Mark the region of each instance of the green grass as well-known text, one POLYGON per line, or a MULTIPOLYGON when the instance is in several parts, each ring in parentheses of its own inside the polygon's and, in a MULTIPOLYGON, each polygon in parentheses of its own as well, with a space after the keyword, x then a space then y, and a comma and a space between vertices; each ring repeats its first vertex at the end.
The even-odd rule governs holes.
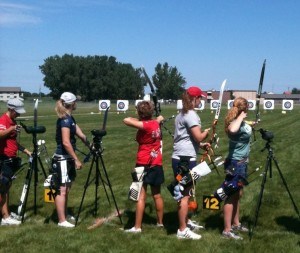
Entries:
MULTIPOLYGON (((223 175, 219 176, 215 171, 198 181, 196 193, 200 211, 193 218, 206 226, 206 230, 201 233, 203 237, 200 241, 184 241, 176 239, 176 230, 178 225, 176 203, 172 198, 165 186, 173 180, 171 165, 172 137, 165 131, 163 132, 164 148, 164 165, 166 181, 162 189, 162 193, 165 201, 165 214, 164 219, 165 229, 156 228, 155 210, 152 199, 148 196, 143 225, 143 233, 138 235, 126 234, 119 229, 128 228, 134 224, 135 204, 127 199, 127 194, 131 179, 130 173, 135 163, 135 157, 137 146, 135 140, 135 129, 124 126, 122 121, 125 116, 136 116, 131 104, 130 109, 126 114, 118 113, 113 109, 109 112, 107 126, 107 135, 103 137, 102 145, 104 149, 103 157, 115 197, 119 208, 127 210, 122 218, 123 226, 117 218, 93 230, 86 230, 94 221, 93 211, 95 199, 95 186, 93 182, 87 189, 78 225, 75 229, 68 230, 57 227, 57 217, 53 203, 45 203, 43 199, 43 184, 44 178, 40 170, 37 188, 37 215, 33 213, 33 186, 34 179, 31 180, 30 195, 27 203, 25 223, 18 227, 0 227, 0 252, 186 252, 275 252, 300 252, 300 222, 284 185, 273 162, 272 167, 273 177, 267 179, 264 189, 264 194, 252 242, 246 234, 243 241, 232 241, 221 238, 220 234, 223 228, 222 211, 202 210, 202 196, 212 194, 223 181, 223 175)), ((282 115, 280 108, 270 112, 262 112, 260 127, 272 131, 275 137, 271 145, 281 170, 294 200, 299 208, 300 199, 299 182, 299 152, 300 148, 298 130, 300 126, 300 109, 297 107, 292 111, 282 115)), ((103 113, 99 114, 97 109, 98 103, 79 103, 78 108, 74 115, 77 122, 92 141, 90 130, 102 128, 103 113)), ((41 102, 39 106, 39 125, 44 125, 47 130, 44 134, 39 134, 37 139, 45 139, 50 156, 55 150, 55 129, 56 115, 54 111, 54 102, 41 102)), ((242 221, 247 224, 254 219, 258 196, 261 189, 261 177, 245 188, 245 193, 241 203, 241 213, 242 221)), ((78 171, 76 180, 72 187, 69 198, 69 209, 76 215, 79 207, 87 177, 91 164, 87 162, 82 170, 78 171)), ((250 161, 250 170, 259 166, 264 170, 267 158, 267 151, 260 152, 265 147, 266 141, 262 140, 260 133, 256 132, 256 141, 252 146, 250 161)), ((10 202, 11 210, 16 211, 26 173, 24 169, 13 183, 10 202)), ((101 184, 98 190, 99 196, 99 204, 97 216, 105 216, 114 211, 113 201, 110 207, 101 184)), ((224 116, 227 110, 223 108, 217 128, 220 139, 218 153, 225 156, 227 149, 227 140, 224 134, 223 126, 224 116)), ((210 127, 214 114, 207 109, 199 114, 205 128, 210 127)), ((19 141, 25 146, 32 149, 32 136, 22 131, 19 141)), ((162 106, 162 114, 167 118, 176 113, 176 105, 162 106)), ((26 116, 33 116, 33 102, 26 102, 26 116)), ((172 132, 174 120, 171 120, 166 125, 172 132)), ((78 143, 79 150, 88 152, 82 144, 78 143)), ((25 124, 31 126, 33 122, 31 117, 25 124)), ((254 112, 249 112, 249 119, 254 119, 254 112)), ((0 104, 0 107, 4 113, 5 104, 0 104)), ((92 167, 92 178, 95 174, 95 167, 92 167)), ((27 161, 26 157, 22 155, 23 162, 27 161)))

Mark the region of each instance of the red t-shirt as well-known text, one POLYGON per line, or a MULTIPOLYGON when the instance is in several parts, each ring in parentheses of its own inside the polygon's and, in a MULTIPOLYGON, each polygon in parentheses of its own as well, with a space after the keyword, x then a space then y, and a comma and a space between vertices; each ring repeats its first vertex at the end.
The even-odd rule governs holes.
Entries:
POLYGON ((143 121, 143 129, 139 129, 137 132, 136 139, 139 144, 136 161, 137 164, 146 165, 162 165, 162 160, 161 145, 160 140, 161 142, 161 132, 159 124, 156 120, 151 120, 147 121, 143 121))
MULTIPOLYGON (((17 133, 16 131, 12 131, 9 135, 5 137, 0 139, 0 155, 4 155, 8 157, 15 157, 17 154, 18 147, 17 142, 17 133)), ((0 131, 6 130, 12 126, 15 126, 16 124, 5 112, 0 118, 0 131)))

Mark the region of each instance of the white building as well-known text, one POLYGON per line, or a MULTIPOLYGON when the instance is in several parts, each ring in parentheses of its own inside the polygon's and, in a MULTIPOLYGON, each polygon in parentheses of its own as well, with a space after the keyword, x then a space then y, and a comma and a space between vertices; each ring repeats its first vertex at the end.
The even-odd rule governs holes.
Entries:
POLYGON ((19 87, 0 87, 0 101, 2 101, 6 102, 11 98, 17 98, 21 97, 21 88, 19 87))

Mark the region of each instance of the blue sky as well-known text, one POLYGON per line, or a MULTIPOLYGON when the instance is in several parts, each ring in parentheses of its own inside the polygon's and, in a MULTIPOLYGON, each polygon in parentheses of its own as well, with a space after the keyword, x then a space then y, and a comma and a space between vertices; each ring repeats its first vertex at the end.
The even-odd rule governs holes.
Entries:
POLYGON ((177 68, 187 81, 186 87, 198 86, 205 90, 219 88, 223 80, 227 79, 227 89, 236 89, 257 90, 263 61, 267 60, 263 91, 271 91, 278 93, 294 88, 300 89, 300 1, 295 0, 140 0, 16 0, 0 0, 0 86, 18 86, 27 91, 49 93, 48 89, 44 87, 43 78, 39 68, 47 57, 66 54, 85 56, 90 55, 104 55, 116 57, 119 62, 130 63, 136 68, 143 65, 151 76, 157 63, 167 62, 171 66, 177 68))

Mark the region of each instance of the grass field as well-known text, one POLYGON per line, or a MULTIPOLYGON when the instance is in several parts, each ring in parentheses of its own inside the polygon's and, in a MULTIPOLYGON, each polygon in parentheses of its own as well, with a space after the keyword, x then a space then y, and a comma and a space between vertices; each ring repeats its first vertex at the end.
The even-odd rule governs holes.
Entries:
MULTIPOLYGON (((157 229, 153 202, 149 195, 143 222, 143 233, 136 235, 123 233, 122 229, 133 227, 135 214, 135 204, 127 199, 128 188, 131 182, 130 170, 134 167, 137 145, 134 140, 136 131, 122 124, 123 117, 135 116, 134 108, 131 104, 129 112, 119 114, 113 109, 109 111, 107 126, 107 135, 103 137, 102 147, 104 148, 103 157, 118 207, 125 210, 122 220, 123 224, 117 218, 93 230, 86 229, 94 222, 95 184, 91 183, 87 189, 78 224, 74 229, 65 229, 57 227, 57 218, 53 203, 44 202, 43 176, 39 165, 39 178, 37 188, 37 215, 33 211, 33 199, 34 179, 32 178, 24 223, 17 227, 0 227, 0 252, 164 252, 199 252, 203 253, 234 252, 276 252, 293 253, 300 252, 300 221, 285 187, 274 163, 272 163, 272 179, 268 175, 257 223, 251 242, 245 233, 243 241, 226 240, 220 236, 223 227, 222 212, 218 210, 207 210, 202 208, 203 195, 210 195, 218 188, 224 179, 222 167, 219 168, 221 176, 214 171, 198 182, 196 192, 199 208, 198 213, 192 217, 207 228, 201 232, 202 239, 198 241, 184 241, 176 239, 176 231, 178 226, 176 202, 172 198, 165 186, 173 180, 171 165, 172 138, 167 131, 163 131, 163 150, 166 181, 161 191, 165 201, 164 229, 157 229)), ((282 114, 281 109, 261 113, 261 122, 259 127, 272 131, 275 137, 271 143, 274 153, 289 189, 296 204, 300 209, 300 182, 299 150, 300 108, 295 107, 293 111, 282 114)), ((40 102, 39 107, 39 125, 46 126, 46 132, 38 135, 38 139, 44 139, 50 155, 55 151, 55 129, 56 115, 54 111, 54 102, 40 102)), ((101 128, 104 114, 98 114, 98 103, 79 103, 78 108, 74 115, 77 122, 92 141, 91 130, 101 128)), ((241 221, 247 225, 254 220, 258 197, 261 189, 261 176, 246 187, 241 204, 241 221)), ((85 164, 83 169, 77 172, 77 177, 69 196, 69 211, 77 215, 89 169, 95 177, 95 167, 90 162, 85 164)), ((260 172, 253 174, 251 178, 258 176, 265 168, 268 154, 267 150, 261 151, 266 145, 266 141, 262 139, 260 133, 256 131, 256 140, 252 146, 249 169, 261 167, 260 172)), ((10 198, 11 211, 16 211, 21 193, 27 169, 24 169, 13 183, 10 198)), ((102 184, 98 188, 99 204, 96 217, 107 216, 116 209, 112 201, 110 206, 102 184)), ((217 155, 226 156, 227 140, 224 134, 224 116, 227 110, 223 108, 217 129, 220 139, 217 155)), ((199 113, 205 129, 211 125, 214 115, 207 109, 199 113)), ((20 142, 27 148, 32 148, 32 136, 21 131, 20 142)), ((177 113, 175 105, 162 106, 162 115, 166 118, 177 113)), ((29 120, 22 122, 29 126, 32 125, 33 103, 26 101, 26 109, 29 120)), ((173 131, 174 119, 166 122, 166 127, 173 131)), ((84 152, 88 152, 82 144, 78 142, 78 148, 84 152)), ((248 112, 248 119, 254 119, 254 112, 248 112)), ((5 112, 5 104, 0 104, 1 111, 5 112)), ((23 163, 27 162, 27 158, 22 155, 23 163)), ((101 174, 103 169, 99 163, 101 174)), ((85 155, 78 154, 83 159, 85 155)))

